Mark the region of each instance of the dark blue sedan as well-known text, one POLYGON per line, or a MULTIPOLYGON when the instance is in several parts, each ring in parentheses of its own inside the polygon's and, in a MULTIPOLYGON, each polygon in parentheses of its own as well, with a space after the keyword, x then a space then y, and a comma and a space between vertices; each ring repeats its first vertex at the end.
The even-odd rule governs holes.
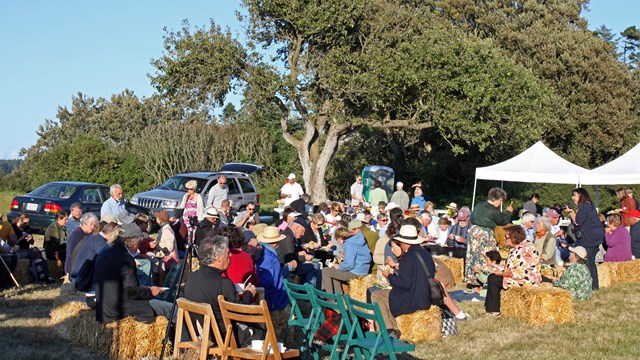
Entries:
POLYGON ((78 202, 82 205, 83 213, 92 212, 99 217, 102 203, 110 197, 108 185, 81 182, 53 182, 45 184, 25 195, 14 197, 10 207, 11 210, 7 217, 10 222, 21 212, 28 214, 30 219, 30 227, 34 230, 45 230, 54 220, 57 212, 63 210, 69 214, 71 204, 78 202))

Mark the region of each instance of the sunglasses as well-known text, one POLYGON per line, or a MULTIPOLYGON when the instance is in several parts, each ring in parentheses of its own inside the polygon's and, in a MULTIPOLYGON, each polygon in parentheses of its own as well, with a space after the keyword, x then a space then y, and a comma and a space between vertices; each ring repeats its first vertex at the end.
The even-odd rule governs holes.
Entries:
POLYGON ((187 191, 195 191, 195 188, 188 188, 187 191))
POLYGON ((390 220, 386 219, 380 219, 382 220, 378 220, 378 222, 387 222, 390 220))

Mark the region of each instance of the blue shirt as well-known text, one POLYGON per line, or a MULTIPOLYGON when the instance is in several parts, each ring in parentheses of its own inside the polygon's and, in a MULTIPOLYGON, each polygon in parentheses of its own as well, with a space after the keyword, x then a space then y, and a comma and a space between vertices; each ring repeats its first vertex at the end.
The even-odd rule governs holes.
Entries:
POLYGON ((117 201, 112 197, 109 198, 109 199, 104 202, 101 208, 101 218, 108 214, 112 215, 112 216, 116 217, 124 210, 125 210, 123 201, 117 201))
POLYGON ((345 271, 349 271, 357 275, 367 275, 369 272, 372 259, 371 253, 364 236, 361 231, 346 240, 343 245, 344 255, 344 261, 339 264, 339 269, 345 271))
POLYGON ((261 287, 265 288, 265 299, 270 310, 283 310, 289 303, 289 302, 283 282, 283 275, 279 259, 275 251, 270 245, 261 243, 264 248, 260 259, 255 262, 258 277, 258 281, 261 287))

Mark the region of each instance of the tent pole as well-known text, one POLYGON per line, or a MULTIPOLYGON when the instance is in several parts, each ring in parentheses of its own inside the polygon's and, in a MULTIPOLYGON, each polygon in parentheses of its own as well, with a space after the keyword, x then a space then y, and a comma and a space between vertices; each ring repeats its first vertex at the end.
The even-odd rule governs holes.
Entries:
MULTIPOLYGON (((501 185, 500 187, 503 191, 504 189, 504 183, 501 179, 501 185)), ((503 205, 501 202, 500 210, 502 213, 503 209, 503 205)))
POLYGON ((472 201, 472 205, 471 210, 473 211, 475 203, 476 192, 477 180, 477 176, 474 180, 473 196, 472 201))

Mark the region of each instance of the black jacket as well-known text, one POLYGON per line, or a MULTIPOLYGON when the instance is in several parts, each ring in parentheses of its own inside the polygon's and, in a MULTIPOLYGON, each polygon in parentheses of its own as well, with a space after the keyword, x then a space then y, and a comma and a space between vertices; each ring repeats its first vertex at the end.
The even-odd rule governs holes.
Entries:
POLYGON ((389 305, 392 315, 396 317, 405 314, 413 313, 418 310, 425 310, 430 308, 431 304, 429 287, 426 274, 423 267, 417 257, 421 256, 431 275, 433 277, 435 273, 435 265, 429 252, 418 245, 412 245, 402 256, 399 261, 399 269, 396 275, 389 275, 388 279, 392 289, 389 296, 389 305))
POLYGON ((136 275, 136 263, 124 245, 120 240, 116 240, 112 247, 101 252, 96 261, 94 276, 94 281, 96 288, 96 321, 107 323, 130 316, 134 316, 136 320, 145 322, 153 320, 155 314, 148 301, 153 298, 150 289, 139 285, 136 275))
POLYGON ((232 281, 221 276, 223 271, 209 266, 201 266, 199 269, 190 275, 184 289, 184 297, 189 300, 200 303, 206 303, 211 305, 219 329, 223 338, 227 335, 218 301, 218 295, 223 295, 225 300, 236 303, 251 304, 252 296, 245 296, 241 301, 239 296, 232 281))

